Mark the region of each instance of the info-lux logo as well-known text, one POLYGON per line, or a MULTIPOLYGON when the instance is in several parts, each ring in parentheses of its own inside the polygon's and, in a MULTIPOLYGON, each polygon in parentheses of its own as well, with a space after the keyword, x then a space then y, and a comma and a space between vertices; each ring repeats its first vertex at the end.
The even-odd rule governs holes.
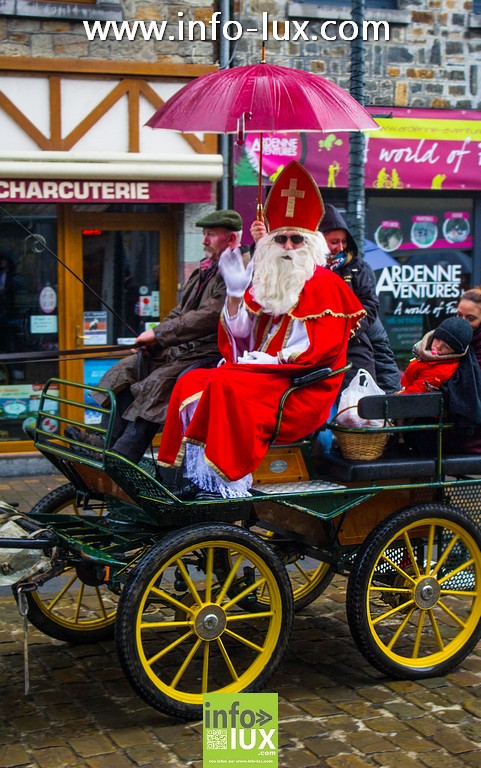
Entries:
POLYGON ((204 696, 204 720, 203 757, 205 766, 238 765, 249 765, 277 767, 278 707, 278 694, 238 694, 213 694, 204 696))

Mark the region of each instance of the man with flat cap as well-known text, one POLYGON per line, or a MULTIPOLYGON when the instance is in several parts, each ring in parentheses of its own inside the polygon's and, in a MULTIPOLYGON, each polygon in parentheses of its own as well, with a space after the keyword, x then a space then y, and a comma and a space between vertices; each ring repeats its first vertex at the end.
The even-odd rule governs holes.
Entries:
MULTIPOLYGON (((117 412, 112 435, 112 449, 135 462, 139 461, 156 433, 163 425, 171 392, 179 376, 187 369, 216 366, 220 358, 217 342, 217 328, 220 314, 225 302, 226 291, 224 281, 218 269, 219 256, 228 248, 233 249, 240 245, 242 225, 241 216, 235 211, 229 209, 211 212, 196 222, 196 227, 202 227, 205 257, 183 286, 181 302, 155 327, 140 334, 134 342, 144 353, 141 360, 137 354, 124 358, 109 369, 99 382, 99 386, 113 390, 116 394, 117 412)), ((72 426, 65 429, 66 436, 85 443, 102 447, 102 439, 99 434, 89 433, 72 426)), ((92 393, 100 404, 104 404, 100 393, 92 393)))

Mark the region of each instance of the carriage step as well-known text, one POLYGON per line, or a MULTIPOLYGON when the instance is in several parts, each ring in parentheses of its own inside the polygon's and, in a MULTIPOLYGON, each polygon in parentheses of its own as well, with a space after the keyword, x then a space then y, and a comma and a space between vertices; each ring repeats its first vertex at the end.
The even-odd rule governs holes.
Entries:
POLYGON ((251 490, 257 493, 272 495, 297 494, 310 493, 335 490, 340 489, 344 489, 346 486, 319 480, 313 480, 309 481, 304 481, 284 483, 258 484, 251 490))

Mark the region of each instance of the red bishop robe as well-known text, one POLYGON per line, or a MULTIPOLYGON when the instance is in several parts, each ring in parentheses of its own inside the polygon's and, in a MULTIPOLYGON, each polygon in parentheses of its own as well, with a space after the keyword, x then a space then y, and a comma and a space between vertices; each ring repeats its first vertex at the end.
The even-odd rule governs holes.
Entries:
MULTIPOLYGON (((187 441, 205 447, 205 461, 225 480, 237 480, 254 471, 267 451, 275 426, 280 399, 289 386, 293 376, 312 366, 327 366, 337 370, 346 364, 346 351, 349 337, 365 313, 355 294, 337 274, 319 266, 310 280, 306 282, 295 307, 280 318, 279 326, 266 347, 264 342, 273 318, 256 304, 248 290, 245 295, 246 304, 255 315, 255 348, 275 356, 288 343, 291 324, 295 320, 303 321, 309 341, 309 347, 297 356, 294 363, 268 365, 258 364, 239 364, 233 358, 232 344, 222 316, 219 328, 219 347, 227 362, 218 368, 193 370, 179 378, 172 393, 158 457, 159 463, 165 466, 181 466, 187 441), (184 434, 181 416, 185 406, 198 400, 194 414, 184 434)), ((288 443, 302 438, 326 422, 343 380, 342 374, 294 391, 287 400, 277 443, 288 443)))

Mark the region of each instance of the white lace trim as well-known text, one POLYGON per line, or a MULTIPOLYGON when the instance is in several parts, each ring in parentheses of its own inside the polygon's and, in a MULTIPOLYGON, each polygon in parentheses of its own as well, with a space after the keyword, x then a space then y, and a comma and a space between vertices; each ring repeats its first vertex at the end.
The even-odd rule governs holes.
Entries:
POLYGON ((248 489, 252 487, 253 479, 251 473, 236 481, 225 481, 204 461, 204 447, 186 442, 186 450, 184 462, 184 473, 187 478, 195 483, 205 491, 220 493, 223 498, 235 498, 244 497, 249 495, 248 489))

